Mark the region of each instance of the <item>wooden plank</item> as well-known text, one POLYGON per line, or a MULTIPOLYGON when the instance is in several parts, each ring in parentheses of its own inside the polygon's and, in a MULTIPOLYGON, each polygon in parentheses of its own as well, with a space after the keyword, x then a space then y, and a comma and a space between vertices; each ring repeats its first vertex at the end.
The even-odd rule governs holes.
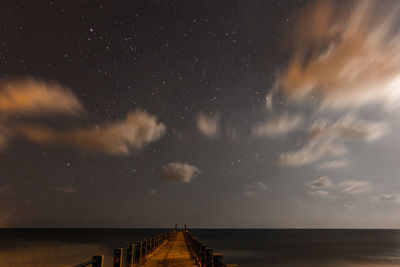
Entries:
POLYGON ((190 252, 184 237, 183 232, 176 232, 171 238, 168 243, 162 246, 153 253, 146 258, 146 263, 142 266, 149 267, 157 267, 166 266, 164 267, 173 266, 177 266, 194 267, 198 266, 192 256, 190 252))

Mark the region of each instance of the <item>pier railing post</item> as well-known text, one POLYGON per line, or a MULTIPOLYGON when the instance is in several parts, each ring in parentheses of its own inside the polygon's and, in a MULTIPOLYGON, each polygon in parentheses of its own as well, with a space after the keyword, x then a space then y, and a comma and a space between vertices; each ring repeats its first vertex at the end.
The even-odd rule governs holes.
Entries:
POLYGON ((223 263, 223 258, 222 254, 218 253, 213 253, 213 267, 225 267, 225 265, 223 263))
POLYGON ((203 244, 201 244, 201 266, 203 266, 201 267, 206 266, 206 249, 207 245, 203 244))
POLYGON ((213 267, 213 250, 210 248, 206 248, 205 253, 206 251, 205 255, 206 253, 206 264, 205 266, 209 267, 213 267))
POLYGON ((122 267, 122 260, 123 248, 116 248, 114 251, 114 256, 113 267, 122 267))
POLYGON ((103 267, 104 261, 104 255, 95 255, 94 257, 93 255, 93 260, 96 260, 96 262, 92 264, 92 267, 103 267))
POLYGON ((126 265, 124 266, 129 267, 133 267, 134 261, 134 257, 135 245, 133 244, 131 245, 127 248, 126 265))
POLYGON ((143 248, 143 242, 141 241, 137 243, 137 246, 138 250, 137 248, 138 263, 141 264, 142 264, 142 260, 143 248))

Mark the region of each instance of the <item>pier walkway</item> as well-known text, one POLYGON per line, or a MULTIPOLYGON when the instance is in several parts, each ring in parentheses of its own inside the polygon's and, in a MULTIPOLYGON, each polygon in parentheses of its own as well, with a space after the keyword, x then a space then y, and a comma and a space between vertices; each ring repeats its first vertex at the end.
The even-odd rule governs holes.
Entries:
MULTIPOLYGON (((224 264, 222 253, 216 253, 210 248, 195 237, 187 230, 185 224, 185 230, 177 230, 171 231, 140 241, 135 242, 126 247, 117 248, 114 250, 113 267, 137 267, 141 266, 146 267, 239 267, 235 264, 224 264)), ((76 267, 84 267, 88 266, 97 267, 104 267, 104 255, 94 255, 92 259, 86 262, 73 266, 76 267)))
POLYGON ((175 236, 171 237, 167 244, 161 247, 157 250, 151 255, 149 257, 145 262, 144 267, 173 267, 178 266, 191 267, 195 267, 199 266, 193 258, 191 253, 185 240, 184 234, 182 231, 178 231, 175 236))

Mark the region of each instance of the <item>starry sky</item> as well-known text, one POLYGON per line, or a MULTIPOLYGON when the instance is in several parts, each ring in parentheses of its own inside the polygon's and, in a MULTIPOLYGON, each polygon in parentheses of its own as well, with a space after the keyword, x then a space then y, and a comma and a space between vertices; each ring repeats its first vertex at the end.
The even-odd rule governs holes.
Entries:
POLYGON ((399 110, 400 106, 400 5, 394 1, 244 1, 190 1, 27 1, 20 0, 0 2, 0 227, 168 227, 185 223, 192 227, 245 228, 305 228, 309 227, 366 228, 397 228, 400 224, 399 110))

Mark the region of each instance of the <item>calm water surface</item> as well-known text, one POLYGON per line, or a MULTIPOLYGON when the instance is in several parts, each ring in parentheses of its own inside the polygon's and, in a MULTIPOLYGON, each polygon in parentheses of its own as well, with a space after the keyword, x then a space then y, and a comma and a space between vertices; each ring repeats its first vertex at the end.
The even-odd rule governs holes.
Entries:
MULTIPOLYGON (((190 232, 216 251, 222 253, 226 263, 236 263, 242 266, 365 266, 400 265, 400 230, 301 230, 243 229, 194 229, 190 232)), ((16 267, 29 266, 70 266, 88 260, 95 254, 105 254, 105 266, 111 266, 112 254, 114 248, 128 245, 134 241, 140 240, 169 230, 166 229, 8 229, 1 229, 0 234, 0 266, 12 266, 16 267)))

